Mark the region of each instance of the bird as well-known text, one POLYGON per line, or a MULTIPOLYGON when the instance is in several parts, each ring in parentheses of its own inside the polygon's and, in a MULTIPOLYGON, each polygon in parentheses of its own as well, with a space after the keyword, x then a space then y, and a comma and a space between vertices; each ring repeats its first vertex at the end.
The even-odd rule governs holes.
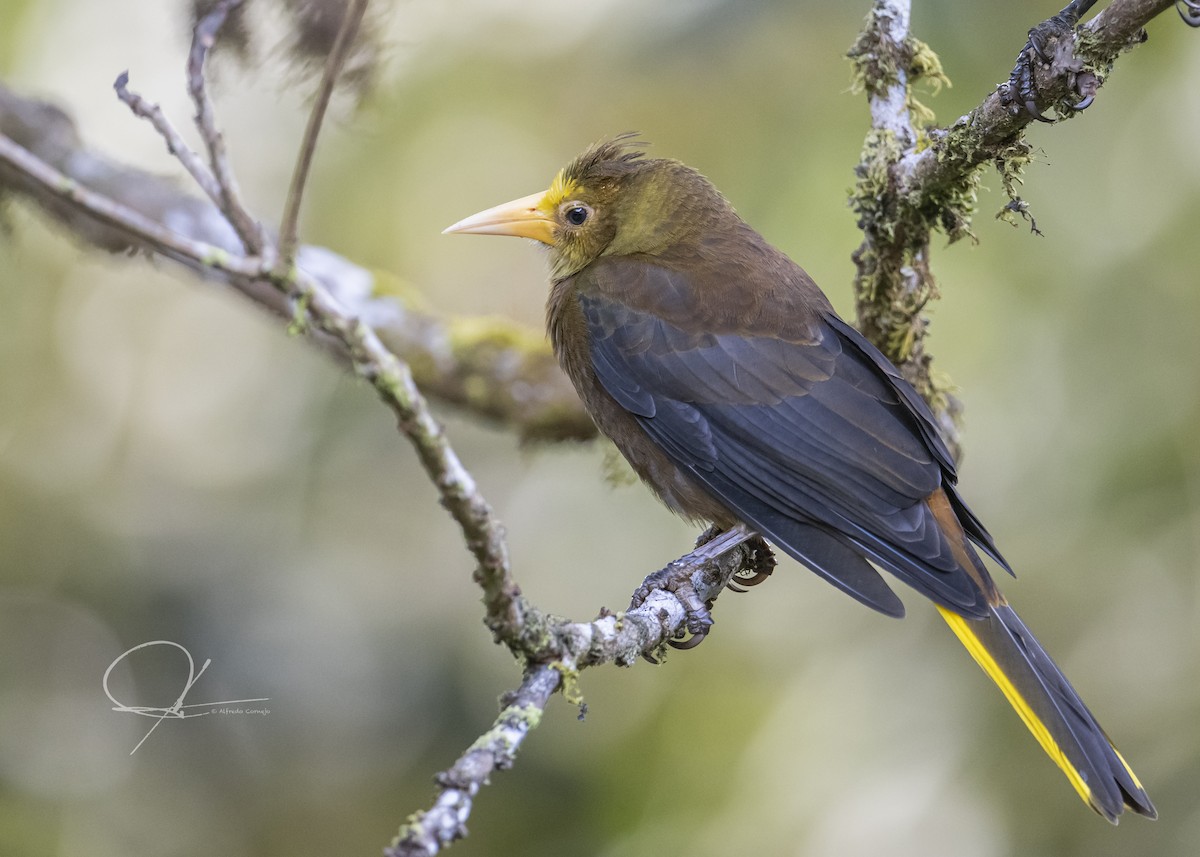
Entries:
POLYGON ((956 464, 925 401, 881 352, 837 313, 810 275, 753 229, 706 177, 680 161, 649 156, 634 135, 625 134, 595 143, 556 174, 548 189, 474 214, 444 231, 524 237, 545 246, 551 271, 546 324, 553 350, 596 425, 668 508, 690 521, 753 531, 850 596, 887 616, 903 617, 904 605, 879 572, 884 569, 928 598, 1085 802, 1114 825, 1125 810, 1151 818, 1158 815, 1141 783, 1069 682, 999 591, 980 554, 1012 572, 992 537, 958 492, 956 464))

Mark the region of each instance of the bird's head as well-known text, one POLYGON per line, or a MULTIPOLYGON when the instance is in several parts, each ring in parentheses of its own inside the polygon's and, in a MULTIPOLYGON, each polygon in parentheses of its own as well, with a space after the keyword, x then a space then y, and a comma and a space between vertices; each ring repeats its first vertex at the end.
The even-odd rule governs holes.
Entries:
POLYGON ((714 186, 698 172, 677 161, 647 158, 629 135, 593 145, 557 174, 548 189, 483 211, 448 227, 444 232, 506 235, 533 239, 549 246, 554 280, 571 276, 604 255, 657 254, 705 229, 713 220, 732 210, 714 186))

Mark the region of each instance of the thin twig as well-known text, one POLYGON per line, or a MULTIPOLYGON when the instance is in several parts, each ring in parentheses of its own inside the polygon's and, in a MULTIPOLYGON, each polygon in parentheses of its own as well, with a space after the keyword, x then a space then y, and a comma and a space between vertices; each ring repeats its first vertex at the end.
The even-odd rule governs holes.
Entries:
POLYGON ((120 100, 127 105, 136 116, 148 120, 163 138, 167 145, 168 152, 179 160, 197 184, 214 203, 220 204, 221 200, 220 189, 212 173, 196 153, 192 151, 158 105, 150 102, 128 88, 129 72, 124 70, 117 78, 114 84, 114 88, 120 100))
POLYGON ((187 65, 188 89, 196 108, 196 122, 207 149, 212 170, 219 188, 218 205, 226 215, 249 253, 257 256, 262 255, 268 244, 263 226, 249 212, 242 201, 240 191, 226 149, 223 135, 217 126, 212 102, 208 95, 205 74, 205 64, 219 32, 230 12, 241 4, 243 0, 220 0, 211 11, 197 22, 187 65))
POLYGON ((298 242, 298 222, 304 188, 309 175, 319 133, 334 89, 346 58, 353 45, 369 0, 352 0, 347 9, 340 28, 326 62, 323 74, 303 136, 289 187, 279 233, 279 263, 282 268, 290 268, 293 264, 298 242))
POLYGON ((18 172, 25 180, 34 182, 50 195, 84 210, 97 221, 120 230, 136 240, 130 245, 150 247, 168 258, 187 262, 196 267, 241 277, 262 277, 262 267, 255 258, 232 254, 220 247, 182 236, 103 194, 98 193, 60 172, 4 136, 0 134, 0 164, 18 172))

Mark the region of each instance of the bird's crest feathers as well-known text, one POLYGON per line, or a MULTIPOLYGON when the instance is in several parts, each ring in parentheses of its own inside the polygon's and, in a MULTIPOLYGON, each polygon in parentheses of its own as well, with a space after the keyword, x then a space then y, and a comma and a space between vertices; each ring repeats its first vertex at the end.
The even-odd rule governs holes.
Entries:
POLYGON ((645 143, 637 140, 635 132, 628 132, 607 140, 603 140, 594 144, 557 173, 537 208, 550 215, 564 203, 578 197, 586 190, 594 190, 596 185, 628 174, 647 161, 640 149, 645 143))
POLYGON ((566 167, 558 173, 547 195, 556 199, 556 204, 565 201, 582 186, 589 186, 605 180, 617 179, 635 171, 646 162, 645 153, 641 150, 647 143, 637 140, 637 133, 629 132, 593 144, 566 167))

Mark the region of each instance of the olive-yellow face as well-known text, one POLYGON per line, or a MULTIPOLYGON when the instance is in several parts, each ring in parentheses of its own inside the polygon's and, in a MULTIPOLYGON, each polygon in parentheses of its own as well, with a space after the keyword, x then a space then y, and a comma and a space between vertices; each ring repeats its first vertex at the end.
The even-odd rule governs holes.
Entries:
POLYGON ((449 227, 445 232, 509 235, 534 239, 549 246, 554 281, 572 276, 603 255, 657 255, 669 247, 693 244, 705 233, 732 229, 741 222, 714 186, 698 172, 675 160, 647 158, 628 142, 627 136, 593 145, 557 174, 549 189, 484 211, 449 227))
POLYGON ((603 255, 654 255, 673 245, 696 240, 699 233, 739 222, 726 201, 703 175, 675 160, 646 158, 627 134, 592 146, 558 173, 548 190, 484 211, 450 227, 446 232, 508 235, 532 238, 549 246, 555 282, 575 274, 603 255))
POLYGON ((560 279, 577 272, 603 253, 616 232, 615 204, 619 189, 615 181, 598 182, 590 187, 577 179, 567 177, 565 169, 556 176, 549 189, 486 210, 465 219, 446 229, 445 233, 491 234, 530 238, 550 247, 554 279, 560 279))

